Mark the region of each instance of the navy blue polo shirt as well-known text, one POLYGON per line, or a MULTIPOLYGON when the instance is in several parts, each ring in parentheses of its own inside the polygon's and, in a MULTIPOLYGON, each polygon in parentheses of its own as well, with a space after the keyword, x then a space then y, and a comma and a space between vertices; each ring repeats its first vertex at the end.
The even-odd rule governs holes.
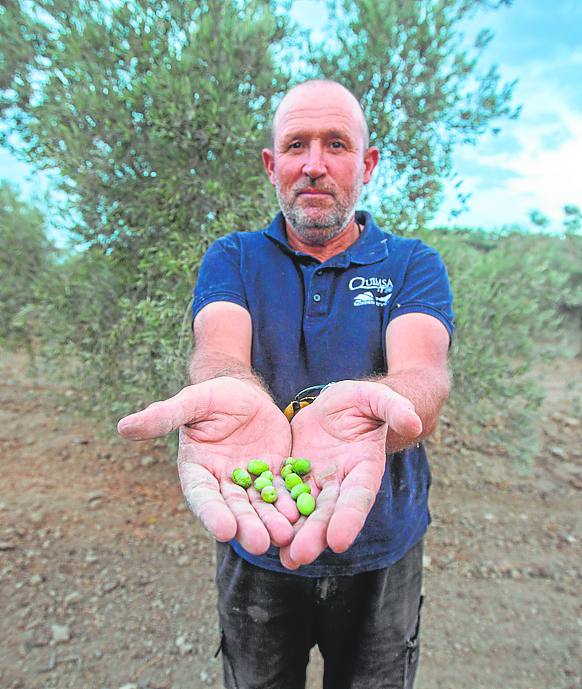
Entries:
MULTIPOLYGON (((193 317, 207 304, 217 301, 233 302, 249 310, 253 324, 252 366, 266 382, 277 405, 283 409, 300 390, 309 386, 348 379, 359 379, 386 372, 385 332, 390 320, 407 313, 426 313, 440 320, 451 336, 453 329, 452 297, 445 267, 437 251, 419 240, 391 235, 381 230, 368 213, 357 211, 356 220, 365 227, 357 241, 343 252, 321 263, 318 259, 291 248, 287 240, 284 218, 280 212, 266 229, 256 232, 236 232, 219 239, 210 247, 203 260, 194 294, 193 317)), ((360 534, 346 553, 336 554, 327 548, 313 564, 301 567, 294 573, 305 576, 348 575, 381 568, 397 562, 424 534, 430 521, 428 506, 430 471, 424 446, 415 447, 387 456, 386 469, 376 501, 360 534)), ((253 564, 271 570, 291 573, 280 564, 277 548, 272 547, 262 556, 251 555, 233 540, 234 551, 253 564)))

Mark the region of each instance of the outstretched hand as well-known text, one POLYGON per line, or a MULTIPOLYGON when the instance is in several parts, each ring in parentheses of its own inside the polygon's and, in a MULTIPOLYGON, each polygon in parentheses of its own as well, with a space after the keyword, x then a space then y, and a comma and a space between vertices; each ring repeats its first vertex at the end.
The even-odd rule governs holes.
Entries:
POLYGON ((380 383, 357 381, 342 381, 329 387, 310 405, 299 412, 292 421, 292 456, 308 458, 311 462, 312 489, 316 502, 316 509, 309 517, 300 519, 295 525, 295 535, 291 545, 281 548, 280 557, 284 566, 291 569, 313 562, 327 546, 337 553, 346 551, 360 532, 373 505, 380 486, 386 463, 386 438, 389 427, 411 442, 422 433, 422 423, 409 400, 380 383))
POLYGON ((237 467, 245 468, 250 459, 259 458, 268 463, 274 475, 278 475, 281 464, 290 453, 291 433, 288 421, 267 395, 254 385, 229 377, 220 377, 187 387, 170 399, 152 404, 144 410, 121 419, 117 429, 123 437, 135 440, 155 438, 179 428, 178 469, 183 492, 192 510, 217 540, 225 542, 235 537, 246 550, 254 554, 264 553, 271 543, 281 546, 289 544, 293 536, 292 522, 299 516, 295 505, 281 483, 278 487, 279 498, 275 504, 265 503, 253 487, 246 490, 232 482, 231 473, 237 467))

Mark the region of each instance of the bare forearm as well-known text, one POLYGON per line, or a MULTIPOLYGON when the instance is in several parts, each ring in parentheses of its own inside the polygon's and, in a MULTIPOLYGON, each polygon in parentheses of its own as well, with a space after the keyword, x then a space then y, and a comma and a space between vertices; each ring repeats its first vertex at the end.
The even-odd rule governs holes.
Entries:
MULTIPOLYGON (((436 428, 440 411, 449 394, 450 384, 448 372, 429 368, 419 368, 399 372, 375 379, 375 381, 386 385, 396 392, 410 400, 414 405, 416 414, 421 418, 423 429, 422 434, 413 441, 414 444, 430 435, 436 428)), ((410 440, 402 437, 389 429, 386 443, 388 452, 396 452, 405 448, 412 444, 410 440)))
POLYGON ((235 358, 221 352, 211 352, 195 350, 190 363, 188 372, 190 383, 195 384, 208 380, 224 376, 228 377, 232 377, 255 385, 265 392, 268 392, 266 386, 257 374, 247 365, 235 358))

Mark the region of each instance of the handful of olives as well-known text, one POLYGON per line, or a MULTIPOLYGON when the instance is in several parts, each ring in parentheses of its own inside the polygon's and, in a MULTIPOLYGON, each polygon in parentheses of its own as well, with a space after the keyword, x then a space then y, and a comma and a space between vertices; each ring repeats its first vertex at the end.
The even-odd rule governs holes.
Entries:
MULTIPOLYGON (((303 481, 303 477, 309 473, 311 465, 308 459, 287 457, 281 471, 281 475, 292 498, 296 501, 298 510, 303 516, 308 516, 315 510, 315 500, 311 493, 311 486, 303 481)), ((273 483, 273 475, 267 463, 259 459, 253 459, 247 464, 247 469, 239 468, 234 469, 231 476, 234 483, 246 489, 253 485, 260 493, 262 498, 265 502, 272 503, 276 502, 278 495, 273 483), (256 477, 253 482, 251 475, 256 477)))
POLYGON ((276 490, 273 486, 273 473, 271 472, 267 463, 261 460, 253 459, 247 464, 247 470, 240 468, 236 468, 232 473, 231 477, 234 483, 246 489, 253 485, 260 493, 262 498, 265 502, 274 503, 277 499, 277 494, 276 490), (256 477, 253 484, 251 474, 256 477))

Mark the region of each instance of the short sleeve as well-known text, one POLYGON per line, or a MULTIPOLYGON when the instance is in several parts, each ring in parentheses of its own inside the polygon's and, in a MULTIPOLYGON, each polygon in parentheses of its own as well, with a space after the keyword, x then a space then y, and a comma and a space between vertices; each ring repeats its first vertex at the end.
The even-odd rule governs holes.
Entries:
POLYGON ((454 329, 454 318, 452 304, 453 299, 449 279, 445 265, 438 251, 419 241, 411 256, 399 290, 393 296, 390 302, 388 322, 401 315, 408 313, 425 313, 433 316, 442 322, 451 337, 454 329))
POLYGON ((192 319, 194 319, 201 309, 210 303, 218 301, 226 301, 234 303, 248 309, 246 295, 241 273, 241 266, 240 245, 234 234, 221 238, 214 242, 205 254, 200 269, 197 283, 194 292, 194 299, 192 307, 192 319))

